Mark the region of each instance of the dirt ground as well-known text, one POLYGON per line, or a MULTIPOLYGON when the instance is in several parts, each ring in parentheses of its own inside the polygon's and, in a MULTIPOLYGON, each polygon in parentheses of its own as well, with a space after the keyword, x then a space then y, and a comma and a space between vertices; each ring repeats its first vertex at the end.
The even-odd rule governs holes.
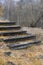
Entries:
MULTIPOLYGON (((5 44, 1 43, 0 43, 2 46, 0 49, 0 65, 8 65, 7 62, 9 61, 13 63, 15 64, 13 65, 43 65, 43 44, 38 45, 34 45, 27 48, 28 49, 16 50, 11 50, 7 48, 5 44), (5 53, 7 51, 11 52, 11 55, 9 56, 4 55, 4 51, 5 53)), ((39 28, 41 29, 37 28, 30 28, 24 27, 23 30, 27 30, 27 33, 31 33, 37 35, 37 36, 41 41, 42 39, 42 44, 43 42, 43 29, 39 28)))
POLYGON ((22 29, 27 31, 27 33, 30 33, 36 35, 38 39, 42 40, 43 42, 43 29, 39 28, 33 28, 29 27, 31 28, 27 27, 23 27, 22 29))

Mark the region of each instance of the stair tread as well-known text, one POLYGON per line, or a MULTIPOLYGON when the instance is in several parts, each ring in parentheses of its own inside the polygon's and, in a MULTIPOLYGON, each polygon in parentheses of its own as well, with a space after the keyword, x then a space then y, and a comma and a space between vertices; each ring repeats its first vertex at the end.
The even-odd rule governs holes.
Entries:
POLYGON ((3 23, 1 24, 5 23, 3 24, 7 23, 5 24, 9 23, 7 24, 12 23, 17 23, 15 22, 0 22, 0 24, 3 23))
POLYGON ((23 36, 12 36, 9 38, 4 38, 7 39, 12 39, 19 38, 30 37, 35 37, 35 35, 27 35, 23 36))
POLYGON ((8 36, 10 35, 6 36, 8 35, 4 36, 2 36, 4 35, 0 36, 0 38, 8 38, 6 39, 11 38, 18 38, 27 37, 32 34, 20 34, 22 35, 17 35, 11 36, 13 35, 8 36))
POLYGON ((6 36, 8 35, 4 36, 2 36, 4 35, 0 36, 0 38, 6 38, 4 39, 8 38, 6 39, 11 38, 18 38, 22 37, 20 38, 24 37, 28 37, 26 36, 31 34, 19 34, 21 35, 17 35, 11 36, 13 35, 8 36, 10 35, 6 36))
POLYGON ((35 41, 31 39, 31 40, 19 41, 9 43, 11 42, 7 43, 9 44, 25 44, 29 42, 33 42, 35 41))
POLYGON ((13 26, 0 26, 0 31, 7 30, 17 30, 21 29, 21 26, 20 25, 17 25, 13 26))
POLYGON ((19 25, 13 25, 11 26, 0 26, 0 28, 4 28, 11 27, 22 27, 19 25))
POLYGON ((16 42, 12 43, 11 44, 17 45, 22 44, 20 45, 30 43, 38 42, 42 42, 39 40, 28 40, 30 41, 18 42, 14 43, 16 42))
POLYGON ((10 43, 23 41, 28 41, 36 38, 36 37, 32 35, 27 35, 29 36, 25 35, 27 36, 18 36, 6 38, 3 38, 3 41, 8 43, 9 41, 10 43))
POLYGON ((26 31, 20 30, 14 31, 10 30, 12 31, 0 31, 0 34, 5 34, 12 33, 23 32, 28 32, 26 31))
POLYGON ((23 29, 12 29, 10 30, 0 30, 0 33, 8 32, 12 32, 10 31, 14 32, 22 30, 23 29))

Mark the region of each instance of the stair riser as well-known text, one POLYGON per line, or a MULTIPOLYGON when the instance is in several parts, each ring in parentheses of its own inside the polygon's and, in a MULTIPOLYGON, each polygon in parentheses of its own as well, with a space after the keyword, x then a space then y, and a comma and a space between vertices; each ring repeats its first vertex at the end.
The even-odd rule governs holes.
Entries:
POLYGON ((6 26, 11 25, 15 25, 17 23, 15 22, 0 22, 0 26, 3 26, 1 25, 5 26, 8 25, 6 26))
POLYGON ((0 33, 0 37, 1 35, 6 36, 12 36, 19 35, 23 35, 24 34, 25 36, 26 32, 27 31, 23 31, 19 32, 15 32, 5 33, 0 33))
POLYGON ((1 29, 0 27, 0 31, 2 31, 5 30, 3 31, 8 30, 18 30, 22 28, 20 27, 5 27, 7 28, 2 27, 1 29))

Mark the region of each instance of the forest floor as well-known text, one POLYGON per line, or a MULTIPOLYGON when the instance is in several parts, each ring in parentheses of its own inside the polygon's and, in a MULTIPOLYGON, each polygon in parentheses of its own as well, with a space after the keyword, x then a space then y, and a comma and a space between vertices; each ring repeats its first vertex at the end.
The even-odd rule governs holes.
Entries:
POLYGON ((30 33, 36 35, 38 39, 42 40, 43 42, 43 29, 39 28, 35 28, 27 27, 23 27, 22 29, 27 31, 27 33, 30 33))
MULTIPOLYGON (((0 65, 3 65, 4 64, 4 65, 9 65, 6 62, 11 62, 14 63, 14 65, 43 65, 43 29, 40 28, 28 28, 28 27, 23 27, 23 30, 27 30, 27 33, 32 33, 32 34, 35 34, 37 36, 37 39, 40 39, 42 41, 40 45, 33 45, 27 48, 27 49, 22 49, 22 50, 13 50, 13 51, 8 49, 8 48, 6 48, 6 45, 2 43, 0 45, 2 45, 2 48, 0 48, 0 65), (4 55, 4 52, 8 51, 8 52, 11 52, 11 55, 10 56, 6 56, 4 55)), ((9 64, 10 65, 10 64, 9 64)), ((12 64, 13 65, 13 64, 12 64)))

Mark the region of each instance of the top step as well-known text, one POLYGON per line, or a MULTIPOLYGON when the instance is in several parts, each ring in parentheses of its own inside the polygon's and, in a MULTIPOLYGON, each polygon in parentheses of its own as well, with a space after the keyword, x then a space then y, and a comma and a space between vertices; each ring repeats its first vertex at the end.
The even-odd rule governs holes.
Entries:
POLYGON ((3 26, 14 25, 17 23, 15 22, 0 22, 0 26, 3 26))

